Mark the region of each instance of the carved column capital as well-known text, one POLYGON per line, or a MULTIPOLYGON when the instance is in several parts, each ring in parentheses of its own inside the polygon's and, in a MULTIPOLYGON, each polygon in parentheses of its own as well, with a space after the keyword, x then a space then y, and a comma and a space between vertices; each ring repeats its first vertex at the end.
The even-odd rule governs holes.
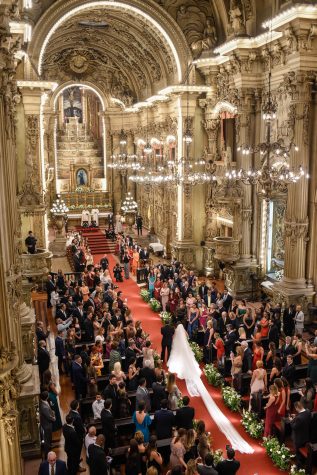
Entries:
POLYGON ((306 243, 308 240, 308 228, 309 226, 308 217, 303 221, 286 218, 285 223, 285 234, 286 238, 289 238, 290 243, 292 247, 295 247, 296 243, 301 239, 305 241, 306 243))

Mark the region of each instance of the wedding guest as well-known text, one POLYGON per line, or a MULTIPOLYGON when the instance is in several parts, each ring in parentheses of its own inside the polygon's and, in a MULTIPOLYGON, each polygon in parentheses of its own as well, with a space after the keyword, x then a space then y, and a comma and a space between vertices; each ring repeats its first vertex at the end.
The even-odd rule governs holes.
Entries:
POLYGON ((146 405, 144 401, 139 401, 137 410, 133 413, 132 420, 135 425, 135 431, 141 431, 143 434, 144 438, 144 442, 149 442, 150 433, 149 432, 149 426, 150 426, 152 422, 151 418, 147 412, 146 409, 146 405))
POLYGON ((101 419, 101 413, 104 407, 104 399, 102 399, 102 397, 101 393, 98 393, 97 392, 95 401, 92 404, 92 409, 95 421, 97 419, 101 419))
POLYGON ((174 374, 172 373, 168 373, 167 380, 167 384, 166 388, 168 395, 168 406, 170 410, 176 410, 178 407, 179 399, 181 398, 181 394, 176 384, 176 379, 174 374))
POLYGON ((277 413, 278 409, 278 390, 276 386, 272 384, 269 388, 269 392, 268 401, 264 409, 266 411, 265 416, 265 420, 264 437, 268 437, 272 435, 273 427, 274 423, 276 420, 277 413))
POLYGON ((179 428, 177 435, 172 439, 171 444, 170 467, 172 470, 174 466, 175 467, 180 465, 183 469, 186 469, 186 464, 184 460, 184 456, 186 452, 185 445, 184 447, 184 442, 186 434, 186 430, 181 428, 180 430, 179 428))

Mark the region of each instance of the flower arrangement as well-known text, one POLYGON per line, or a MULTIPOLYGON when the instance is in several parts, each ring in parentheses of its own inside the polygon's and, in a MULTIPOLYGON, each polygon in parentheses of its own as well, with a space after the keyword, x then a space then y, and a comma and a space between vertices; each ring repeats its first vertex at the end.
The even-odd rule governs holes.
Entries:
POLYGON ((166 324, 166 323, 170 324, 172 320, 172 316, 171 313, 166 311, 165 312, 161 311, 163 312, 160 312, 160 317, 162 321, 162 323, 166 324))
POLYGON ((277 466, 280 470, 288 470, 290 463, 292 457, 295 457, 290 453, 290 449, 285 446, 284 444, 280 444, 277 438, 273 437, 263 438, 263 445, 268 455, 272 460, 273 464, 277 466))
POLYGON ((154 312, 159 312, 161 308, 161 303, 157 300, 154 298, 153 298, 149 300, 149 304, 151 308, 154 312))
POLYGON ((232 388, 228 386, 223 386, 222 389, 222 395, 224 402, 224 403, 228 408, 234 412, 238 412, 240 410, 241 402, 241 397, 239 393, 232 388))
POLYGON ((258 439, 262 437, 264 429, 264 425, 262 421, 259 421, 255 413, 249 411, 243 410, 242 423, 242 424, 245 429, 250 435, 253 438, 258 439))
POLYGON ((183 402, 183 398, 181 396, 178 400, 177 404, 178 408, 182 408, 184 406, 183 402))
POLYGON ((214 466, 217 466, 218 463, 224 460, 223 455, 223 451, 220 449, 218 449, 212 452, 214 459, 214 466))
POLYGON ((195 358, 198 363, 202 362, 203 358, 203 352, 202 350, 196 342, 190 341, 189 344, 194 354, 195 358))
POLYGON ((155 350, 153 354, 154 364, 156 368, 158 364, 158 363, 160 360, 161 359, 159 354, 158 354, 156 350, 155 350))
POLYGON ((148 303, 150 300, 150 292, 148 290, 144 289, 143 289, 140 291, 140 295, 143 300, 148 303))
POLYGON ((75 192, 80 193, 90 192, 94 192, 94 189, 91 188, 87 186, 80 186, 75 189, 75 192))
POLYGON ((215 387, 220 387, 223 383, 223 377, 216 367, 212 364, 206 364, 204 369, 204 373, 209 384, 215 387))
POLYGON ((303 469, 297 468, 296 464, 291 466, 290 475, 306 475, 306 471, 303 469))

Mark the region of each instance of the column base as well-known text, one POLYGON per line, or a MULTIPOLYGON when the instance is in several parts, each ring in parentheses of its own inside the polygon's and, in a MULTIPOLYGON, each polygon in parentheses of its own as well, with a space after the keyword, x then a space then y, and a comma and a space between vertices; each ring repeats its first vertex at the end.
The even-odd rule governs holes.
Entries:
POLYGON ((257 279, 253 279, 256 274, 258 265, 251 264, 250 260, 247 264, 240 261, 235 264, 231 266, 226 267, 224 271, 225 277, 225 285, 228 289, 230 293, 234 298, 239 299, 247 299, 252 301, 256 300, 258 296, 257 287, 257 279))
POLYGON ((303 311, 305 315, 305 323, 307 324, 311 323, 309 313, 308 305, 312 303, 315 293, 313 285, 307 285, 305 279, 291 279, 283 278, 282 280, 274 284, 272 288, 273 295, 273 299, 274 303, 282 303, 286 307, 292 304, 296 305, 297 304, 301 305, 303 311))
POLYGON ((33 379, 30 380, 22 386, 20 395, 17 401, 17 407, 19 414, 19 430, 21 451, 23 458, 32 458, 39 457, 41 451, 37 417, 38 405, 38 396, 40 393, 40 385, 38 369, 37 365, 28 365, 33 379))
POLYGON ((24 360, 23 363, 17 368, 15 372, 16 378, 19 382, 20 384, 24 384, 28 382, 32 377, 32 366, 31 364, 27 364, 24 360))
POLYGON ((52 252, 54 257, 62 257, 66 256, 66 238, 64 237, 57 237, 54 241, 50 243, 49 248, 51 252, 52 252))
POLYGON ((198 246, 192 241, 175 241, 172 245, 172 254, 174 258, 184 264, 186 268, 192 270, 197 269, 197 256, 198 246))
POLYGON ((25 302, 20 306, 20 316, 21 326, 22 344, 23 354, 24 360, 28 363, 32 363, 34 359, 34 345, 35 323, 35 314, 34 309, 27 306, 25 302))

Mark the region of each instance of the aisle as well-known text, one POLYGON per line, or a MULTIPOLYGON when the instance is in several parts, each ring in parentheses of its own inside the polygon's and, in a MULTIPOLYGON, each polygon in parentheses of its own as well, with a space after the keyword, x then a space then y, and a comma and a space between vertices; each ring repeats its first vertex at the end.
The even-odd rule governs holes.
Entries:
MULTIPOLYGON (((241 425, 241 420, 239 415, 233 413, 224 406, 221 396, 220 391, 206 384, 206 380, 203 375, 202 379, 212 397, 224 414, 232 423, 244 439, 253 447, 255 451, 253 455, 241 454, 237 452, 237 458, 241 463, 240 475, 276 475, 284 473, 273 466, 264 449, 259 444, 249 437, 241 425)), ((161 321, 157 313, 152 312, 147 303, 142 300, 139 295, 140 289, 132 278, 119 284, 119 289, 123 291, 123 297, 127 298, 129 309, 130 307, 134 319, 142 321, 144 330, 149 333, 154 348, 160 353, 161 349, 161 336, 160 332, 161 326, 161 321)), ((228 442, 224 435, 219 430, 205 408, 201 398, 191 398, 191 404, 195 409, 195 418, 205 420, 206 428, 210 432, 214 442, 213 445, 215 449, 220 448, 225 451, 225 447, 228 442)), ((116 262, 116 258, 112 255, 108 255, 109 267, 112 275, 112 270, 116 262)), ((183 395, 187 394, 185 382, 178 379, 178 386, 183 395)), ((99 262, 101 255, 94 255, 95 263, 99 262)))

